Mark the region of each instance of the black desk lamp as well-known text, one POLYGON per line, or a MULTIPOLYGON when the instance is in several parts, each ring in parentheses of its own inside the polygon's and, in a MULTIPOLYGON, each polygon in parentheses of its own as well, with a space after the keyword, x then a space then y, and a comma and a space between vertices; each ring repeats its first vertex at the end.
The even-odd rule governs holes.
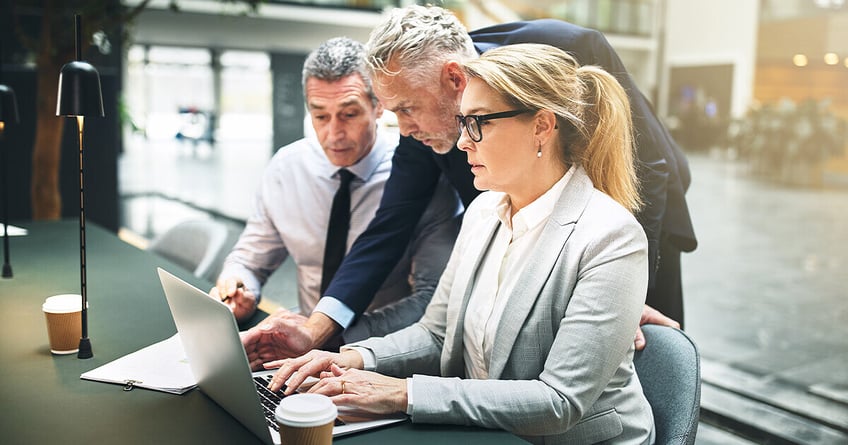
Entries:
POLYGON ((76 117, 78 125, 79 149, 80 221, 80 253, 82 309, 81 307, 82 330, 78 354, 78 358, 83 359, 94 357, 88 335, 87 310, 85 232, 83 149, 83 126, 85 116, 104 116, 102 97, 99 74, 93 66, 81 60, 81 19, 78 13, 75 17, 76 60, 68 63, 63 66, 60 73, 57 109, 57 116, 76 117))
MULTIPOLYGON (((10 261, 8 234, 8 157, 7 155, 8 147, 3 147, 0 150, 2 153, 3 175, 3 216, 4 232, 3 236, 4 254, 4 261, 2 269, 2 278, 13 278, 13 273, 10 261)), ((18 124, 19 118, 14 90, 8 86, 0 84, 0 141, 2 141, 8 124, 18 124)))

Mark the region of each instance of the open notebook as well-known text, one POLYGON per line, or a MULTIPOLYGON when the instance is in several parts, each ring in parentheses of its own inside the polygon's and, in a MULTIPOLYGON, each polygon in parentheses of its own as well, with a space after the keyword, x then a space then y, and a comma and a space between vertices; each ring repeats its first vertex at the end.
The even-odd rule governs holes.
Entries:
POLYGON ((82 379, 125 385, 125 390, 130 390, 136 387, 149 389, 176 394, 182 394, 196 387, 197 380, 191 370, 179 334, 176 334, 169 338, 146 347, 81 374, 82 379))

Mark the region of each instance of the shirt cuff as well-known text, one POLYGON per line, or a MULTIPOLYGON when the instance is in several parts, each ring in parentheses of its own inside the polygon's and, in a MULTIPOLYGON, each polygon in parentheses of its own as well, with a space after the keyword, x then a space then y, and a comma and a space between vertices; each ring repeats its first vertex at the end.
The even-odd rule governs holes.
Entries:
POLYGON ((323 313, 332 319, 344 329, 347 329, 350 325, 355 317, 354 312, 346 305, 336 298, 329 296, 324 296, 319 301, 313 310, 323 313))
POLYGON ((374 371, 376 368, 376 357, 374 353, 370 349, 362 347, 356 346, 341 346, 340 351, 352 350, 359 353, 363 361, 363 370, 370 371, 374 371))
POLYGON ((407 386, 407 396, 408 400, 406 412, 407 415, 412 416, 413 410, 413 378, 406 378, 407 386))

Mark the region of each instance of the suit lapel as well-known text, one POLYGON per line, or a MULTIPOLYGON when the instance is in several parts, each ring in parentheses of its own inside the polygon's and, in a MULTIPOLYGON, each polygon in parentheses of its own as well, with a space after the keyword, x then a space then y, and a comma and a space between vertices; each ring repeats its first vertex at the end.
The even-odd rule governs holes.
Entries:
POLYGON ((457 271, 448 304, 447 313, 447 322, 445 338, 445 349, 442 356, 441 370, 443 376, 464 376, 465 372, 463 340, 464 336, 464 319, 471 293, 479 268, 500 223, 496 218, 492 218, 481 232, 468 243, 466 255, 477 254, 473 261, 463 261, 457 271))
POLYGON ((578 168, 563 191, 537 242, 533 257, 528 261, 508 301, 500 321, 494 341, 489 368, 489 378, 499 379, 511 354, 514 343, 535 303, 565 247, 566 243, 582 213, 587 206, 593 190, 593 184, 582 168, 578 168))

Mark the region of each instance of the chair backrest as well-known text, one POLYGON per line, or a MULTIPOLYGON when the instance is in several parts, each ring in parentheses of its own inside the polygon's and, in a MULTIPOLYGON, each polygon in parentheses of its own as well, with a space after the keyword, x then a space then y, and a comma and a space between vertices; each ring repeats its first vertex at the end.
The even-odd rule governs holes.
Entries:
POLYGON ((637 351, 634 357, 635 368, 654 415, 656 434, 655 445, 682 444, 689 445, 694 444, 699 420, 701 383, 700 366, 700 358, 696 345, 683 331, 669 327, 656 325, 643 325, 642 330, 646 338, 646 347, 641 351, 637 351))
POLYGON ((177 224, 151 242, 147 249, 166 258, 172 262, 190 271, 196 276, 214 282, 220 269, 221 256, 229 249, 229 234, 227 226, 223 223, 213 220, 189 220, 177 224))

